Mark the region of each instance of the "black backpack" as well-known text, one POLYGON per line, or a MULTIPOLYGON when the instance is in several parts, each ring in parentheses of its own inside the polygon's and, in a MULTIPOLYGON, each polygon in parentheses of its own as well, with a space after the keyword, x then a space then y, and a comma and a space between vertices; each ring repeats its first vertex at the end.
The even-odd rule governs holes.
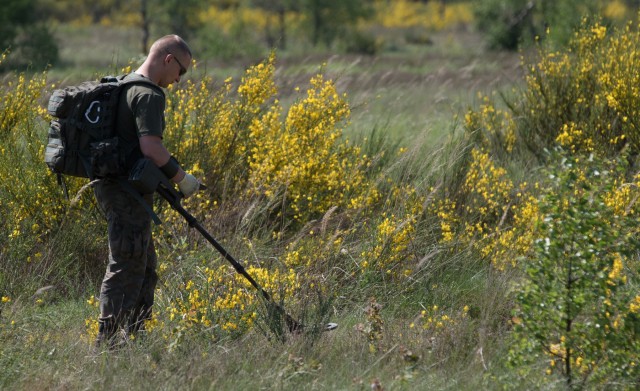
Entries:
POLYGON ((88 81, 76 86, 71 86, 54 91, 48 102, 48 112, 53 118, 50 123, 44 160, 50 169, 59 175, 67 175, 92 179, 126 174, 125 160, 127 154, 131 152, 131 146, 125 147, 117 136, 115 127, 119 100, 123 86, 133 83, 146 84, 161 91, 159 87, 150 81, 136 79, 124 81, 125 75, 115 77, 105 77, 98 81, 88 81))

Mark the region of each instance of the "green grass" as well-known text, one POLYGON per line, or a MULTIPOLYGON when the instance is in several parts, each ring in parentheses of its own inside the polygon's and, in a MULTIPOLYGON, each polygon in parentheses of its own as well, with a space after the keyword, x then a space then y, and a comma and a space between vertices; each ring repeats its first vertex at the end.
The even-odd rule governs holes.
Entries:
POLYGON ((167 351, 164 342, 151 337, 116 352, 96 354, 84 339, 83 320, 93 314, 82 301, 65 301, 39 306, 28 303, 16 303, 9 315, 16 324, 2 323, 0 360, 3 375, 0 384, 3 389, 166 389, 214 389, 218 390, 267 389, 295 390, 300 388, 317 390, 336 389, 368 389, 373 379, 379 379, 387 389, 430 389, 439 388, 474 389, 479 381, 478 363, 471 362, 469 367, 457 367, 455 373, 449 372, 443 362, 452 359, 438 349, 437 343, 406 334, 408 319, 401 320, 397 316, 385 317, 385 331, 376 353, 371 353, 365 336, 354 327, 362 321, 361 314, 339 316, 340 328, 311 341, 307 336, 292 337, 284 344, 269 340, 257 332, 252 332, 237 340, 215 342, 208 339, 206 333, 186 340, 175 351, 167 351), (405 361, 402 354, 405 347, 420 356, 416 363, 405 361))
MULTIPOLYGON (((93 290, 74 298, 61 295, 21 297, 4 304, 0 323, 0 389, 132 389, 149 390, 196 389, 237 390, 241 389, 316 390, 367 390, 376 378, 389 390, 439 389, 474 390, 483 387, 485 368, 500 357, 502 346, 500 338, 506 326, 505 317, 508 311, 503 295, 509 287, 508 276, 491 273, 479 263, 469 263, 468 254, 443 254, 435 255, 413 279, 402 285, 361 277, 349 285, 329 284, 335 295, 329 315, 330 320, 339 324, 338 329, 322 334, 288 335, 284 344, 260 332, 261 327, 235 339, 216 340, 205 330, 188 336, 173 348, 154 332, 116 352, 95 353, 84 327, 85 319, 96 317, 96 311, 84 301, 93 290), (417 318, 422 310, 431 308, 436 304, 447 310, 470 306, 469 317, 439 335, 423 332, 417 318), (380 338, 373 341, 374 351, 365 328, 376 321, 367 315, 368 296, 375 296, 381 305, 382 330, 380 338)), ((305 307, 286 308, 295 316, 304 315, 305 307)), ((180 261, 186 265, 198 263, 188 258, 180 261)))
POLYGON ((118 72, 120 68, 133 63, 138 63, 143 57, 141 49, 141 33, 135 29, 127 28, 113 28, 96 25, 92 26, 79 27, 66 25, 59 25, 54 30, 60 49, 60 63, 50 69, 49 75, 53 80, 63 79, 65 84, 71 84, 88 79, 95 78, 98 74, 118 72))

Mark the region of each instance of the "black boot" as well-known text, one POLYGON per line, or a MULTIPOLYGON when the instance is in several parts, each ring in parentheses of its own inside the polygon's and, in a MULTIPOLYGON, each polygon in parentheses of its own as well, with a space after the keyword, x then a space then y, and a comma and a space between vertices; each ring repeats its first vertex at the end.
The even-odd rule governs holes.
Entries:
POLYGON ((120 329, 118 323, 114 317, 111 315, 107 317, 100 317, 98 320, 99 328, 95 343, 95 347, 100 350, 114 350, 123 345, 126 341, 123 335, 124 331, 120 329))

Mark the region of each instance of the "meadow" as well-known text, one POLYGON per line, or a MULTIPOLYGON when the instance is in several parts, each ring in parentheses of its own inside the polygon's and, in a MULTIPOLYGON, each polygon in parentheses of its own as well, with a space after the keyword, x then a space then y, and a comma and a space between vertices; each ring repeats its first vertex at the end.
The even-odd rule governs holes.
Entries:
POLYGON ((289 334, 266 310, 256 291, 164 202, 155 203, 163 224, 154 229, 160 260, 154 319, 146 324, 146 331, 115 352, 96 352, 91 345, 97 329, 97 293, 107 256, 105 223, 82 179, 68 182, 74 201, 65 199, 55 179, 41 163, 48 122, 42 106, 53 87, 91 78, 97 72, 119 72, 135 62, 132 34, 102 27, 98 34, 84 34, 81 27, 67 27, 62 67, 42 73, 5 75, 2 90, 0 176, 2 247, 0 281, 0 389, 19 389, 440 390, 453 389, 632 389, 638 385, 639 322, 637 216, 638 181, 637 170, 637 29, 634 24, 618 29, 585 23, 568 51, 540 46, 525 54, 487 51, 479 34, 463 28, 432 33, 429 44, 410 44, 375 56, 277 52, 256 61, 234 63, 200 59, 178 87, 169 89, 166 143, 183 164, 208 185, 208 190, 183 203, 285 309, 308 326, 303 334, 289 334), (330 321, 340 326, 326 333, 316 326, 330 321), (85 63, 77 47, 93 47, 85 63))

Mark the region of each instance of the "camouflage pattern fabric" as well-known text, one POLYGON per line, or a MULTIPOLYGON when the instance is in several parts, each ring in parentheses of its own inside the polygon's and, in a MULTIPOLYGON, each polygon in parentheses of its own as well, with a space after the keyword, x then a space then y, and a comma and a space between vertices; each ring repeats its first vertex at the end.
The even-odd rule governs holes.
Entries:
MULTIPOLYGON (((114 179, 106 178, 95 183, 95 194, 99 205, 105 214, 108 222, 109 258, 106 272, 102 282, 100 293, 100 307, 101 315, 99 319, 102 337, 114 335, 119 328, 124 328, 127 333, 132 333, 144 327, 144 319, 151 319, 151 312, 154 299, 154 292, 158 279, 156 271, 157 258, 151 232, 151 217, 145 208, 114 179)), ((152 206, 152 195, 144 196, 148 204, 152 206)))

